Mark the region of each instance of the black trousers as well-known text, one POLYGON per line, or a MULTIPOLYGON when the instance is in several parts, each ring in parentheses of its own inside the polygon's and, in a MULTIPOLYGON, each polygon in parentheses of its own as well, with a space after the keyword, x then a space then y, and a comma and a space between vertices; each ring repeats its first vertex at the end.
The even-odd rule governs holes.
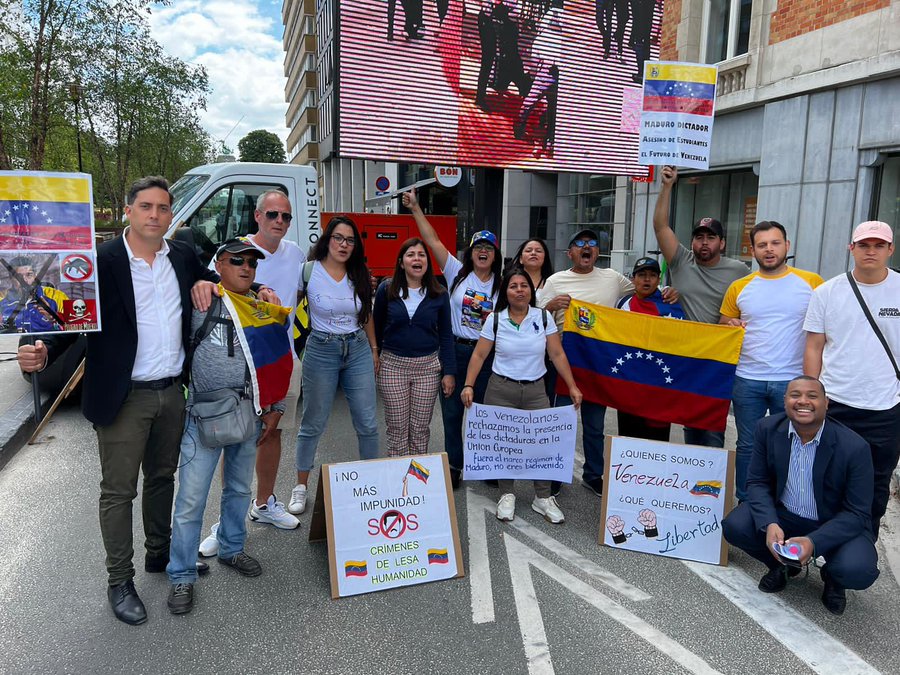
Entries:
POLYGON ((621 436, 626 436, 634 438, 663 441, 663 442, 669 442, 671 424, 666 424, 654 423, 646 418, 619 411, 617 411, 618 433, 621 436))
POLYGON ((872 517, 873 531, 877 540, 881 520, 885 513, 890 496, 890 482, 892 473, 900 458, 900 404, 883 411, 874 411, 856 408, 829 400, 828 415, 851 429, 869 443, 874 467, 874 491, 872 507, 872 517))
MULTIPOLYGON (((828 550, 816 550, 814 554, 826 557, 826 569, 836 584, 844 588, 862 590, 872 585, 878 577, 877 554, 871 533, 866 531, 841 545, 828 550)), ((780 565, 766 545, 766 532, 757 528, 753 521, 749 503, 743 502, 723 520, 723 534, 728 543, 744 551, 771 569, 780 565)), ((795 515, 778 505, 777 509, 778 521, 787 538, 806 535, 821 525, 819 521, 808 520, 795 515)))

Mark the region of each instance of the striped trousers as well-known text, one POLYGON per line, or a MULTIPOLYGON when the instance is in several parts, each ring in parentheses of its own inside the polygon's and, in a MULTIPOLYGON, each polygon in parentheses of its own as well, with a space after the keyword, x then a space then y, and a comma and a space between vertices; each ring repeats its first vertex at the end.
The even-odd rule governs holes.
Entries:
POLYGON ((386 351, 381 354, 377 386, 384 402, 387 442, 387 453, 388 457, 427 454, 430 436, 430 424, 441 381, 441 366, 437 353, 421 357, 403 357, 386 351))

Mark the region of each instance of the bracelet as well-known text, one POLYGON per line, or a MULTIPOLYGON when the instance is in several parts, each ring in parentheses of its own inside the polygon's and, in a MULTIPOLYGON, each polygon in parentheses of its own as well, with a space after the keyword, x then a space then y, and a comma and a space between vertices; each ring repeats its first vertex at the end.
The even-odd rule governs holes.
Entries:
POLYGON ((466 388, 470 388, 474 390, 474 386, 469 384, 465 384, 461 387, 461 391, 462 390, 466 388))
POLYGON ((373 350, 378 350, 378 346, 376 345, 370 345, 370 348, 373 350))

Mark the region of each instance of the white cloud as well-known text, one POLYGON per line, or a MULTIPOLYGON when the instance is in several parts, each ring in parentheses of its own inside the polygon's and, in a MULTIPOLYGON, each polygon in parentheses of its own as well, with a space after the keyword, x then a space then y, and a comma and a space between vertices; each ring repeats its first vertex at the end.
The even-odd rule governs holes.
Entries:
POLYGON ((154 36, 168 52, 190 63, 204 66, 208 72, 211 89, 206 111, 200 111, 201 122, 214 139, 221 140, 244 117, 225 142, 236 151, 237 141, 252 130, 262 128, 274 132, 284 141, 289 133, 284 123, 287 105, 284 101, 285 78, 283 72, 282 26, 280 22, 280 3, 272 0, 257 0, 258 4, 229 0, 213 0, 209 2, 194 0, 174 0, 171 5, 154 8, 151 18, 151 28, 154 36))

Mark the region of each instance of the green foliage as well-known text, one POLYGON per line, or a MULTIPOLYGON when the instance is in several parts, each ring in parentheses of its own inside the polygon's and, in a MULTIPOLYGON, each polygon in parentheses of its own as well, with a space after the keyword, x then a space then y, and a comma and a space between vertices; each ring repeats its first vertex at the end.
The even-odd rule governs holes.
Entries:
POLYGON ((265 129, 251 131, 237 143, 240 154, 240 161, 249 162, 286 163, 286 156, 282 142, 277 135, 265 129))

